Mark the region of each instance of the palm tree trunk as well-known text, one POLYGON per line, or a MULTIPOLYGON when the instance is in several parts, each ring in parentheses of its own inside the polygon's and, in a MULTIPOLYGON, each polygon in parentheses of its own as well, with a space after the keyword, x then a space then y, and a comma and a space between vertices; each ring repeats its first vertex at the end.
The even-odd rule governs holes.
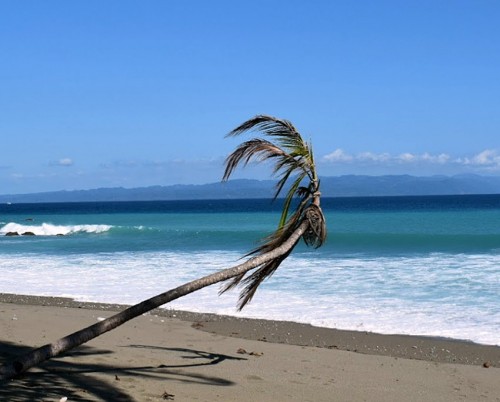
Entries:
POLYGON ((300 225, 283 244, 269 252, 254 257, 241 264, 192 281, 146 300, 95 324, 66 336, 52 343, 33 350, 0 368, 0 380, 10 379, 47 360, 85 343, 117 327, 134 318, 176 299, 206 287, 226 280, 247 272, 269 261, 285 254, 293 248, 308 228, 309 222, 305 219, 300 225))

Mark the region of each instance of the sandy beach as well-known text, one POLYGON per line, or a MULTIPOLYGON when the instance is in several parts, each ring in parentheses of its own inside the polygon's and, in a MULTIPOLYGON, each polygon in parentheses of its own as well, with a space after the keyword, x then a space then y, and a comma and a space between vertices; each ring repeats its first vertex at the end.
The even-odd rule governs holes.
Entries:
MULTIPOLYGON (((88 343, 66 355, 52 360, 0 386, 0 401, 59 401, 65 397, 70 401, 336 401, 500 401, 500 348, 453 340, 408 336, 395 336, 320 328, 295 323, 245 319, 167 310, 160 310, 140 317, 88 343)), ((0 362, 4 362, 36 346, 40 346, 111 315, 123 306, 74 302, 69 299, 7 295, 0 295, 0 362)))

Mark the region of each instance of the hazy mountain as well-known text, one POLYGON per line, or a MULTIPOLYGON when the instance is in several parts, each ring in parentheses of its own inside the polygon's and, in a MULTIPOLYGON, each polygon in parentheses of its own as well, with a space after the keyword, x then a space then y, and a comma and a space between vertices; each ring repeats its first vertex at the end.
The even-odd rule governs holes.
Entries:
MULTIPOLYGON (((254 180, 233 180, 226 183, 213 183, 201 185, 183 185, 157 186, 127 189, 123 188, 103 188, 88 190, 63 191, 12 195, 0 195, 0 202, 6 203, 57 202, 102 201, 172 200, 195 199, 272 198, 275 181, 269 180, 262 181, 254 180)), ((336 177, 323 177, 320 182, 323 197, 373 196, 430 195, 470 194, 500 194, 500 177, 492 177, 473 175, 441 176, 419 177, 407 175, 375 176, 348 175, 336 177)))

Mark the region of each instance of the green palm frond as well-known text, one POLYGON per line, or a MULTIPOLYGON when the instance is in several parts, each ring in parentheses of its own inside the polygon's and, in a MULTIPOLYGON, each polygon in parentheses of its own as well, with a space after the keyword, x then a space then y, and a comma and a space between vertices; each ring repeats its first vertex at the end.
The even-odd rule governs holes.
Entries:
MULTIPOLYGON (((231 154, 226 158, 226 166, 223 177, 223 181, 227 181, 235 169, 241 164, 245 166, 252 160, 261 161, 270 160, 274 161, 273 175, 278 176, 274 198, 278 197, 285 188, 289 180, 293 177, 293 182, 287 189, 283 204, 283 209, 277 230, 265 239, 259 247, 252 251, 248 255, 269 253, 285 242, 290 236, 304 221, 308 222, 308 228, 303 237, 306 244, 316 248, 322 245, 326 237, 326 229, 324 217, 319 206, 319 181, 316 173, 311 145, 306 143, 293 125, 288 121, 269 116, 259 115, 245 122, 230 132, 227 136, 236 136, 249 131, 258 131, 269 139, 257 138, 244 142, 231 154), (290 213, 294 198, 299 198, 294 211, 290 213), (305 186, 301 185, 305 179, 309 179, 309 184, 305 186)), ((244 285, 238 306, 241 310, 252 298, 261 282, 271 276, 293 249, 293 247, 287 253, 263 264, 247 277, 243 274, 236 277, 229 281, 221 291, 221 293, 233 288, 240 284, 244 285)))
MULTIPOLYGON (((289 209, 294 197, 297 193, 301 183, 304 178, 306 174, 302 173, 297 177, 292 185, 289 190, 286 196, 284 201, 282 214, 280 219, 279 226, 280 227, 284 226, 288 218, 289 209)), ((308 197, 308 194, 306 194, 302 197, 308 197)))
POLYGON ((245 122, 230 132, 227 136, 236 136, 248 131, 259 131, 275 142, 257 138, 247 141, 240 145, 226 160, 226 167, 223 177, 223 181, 227 180, 239 164, 247 165, 251 159, 260 161, 275 159, 273 174, 279 177, 274 196, 275 199, 280 195, 286 183, 292 175, 296 174, 297 178, 285 198, 285 207, 278 227, 282 227, 287 218, 290 204, 302 180, 308 177, 310 181, 316 181, 316 175, 314 163, 310 146, 306 143, 293 125, 288 121, 269 116, 259 115, 245 122))

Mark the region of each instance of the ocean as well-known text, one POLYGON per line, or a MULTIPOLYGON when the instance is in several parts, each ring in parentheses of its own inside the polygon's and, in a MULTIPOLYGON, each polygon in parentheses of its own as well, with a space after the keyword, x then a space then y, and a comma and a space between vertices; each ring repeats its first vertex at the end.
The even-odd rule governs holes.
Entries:
MULTIPOLYGON (((500 195, 453 196, 327 198, 321 201, 329 231, 327 243, 317 251, 300 244, 274 275, 260 287, 251 303, 241 313, 236 310, 238 292, 234 291, 218 296, 219 286, 215 285, 168 304, 163 308, 309 323, 318 326, 393 334, 411 334, 453 338, 500 346, 500 195)), ((0 204, 0 292, 37 295, 70 297, 80 301, 132 304, 199 277, 240 263, 244 255, 258 245, 260 240, 276 228, 279 218, 281 203, 268 200, 201 200, 194 201, 10 204, 0 204), (35 236, 4 236, 9 232, 33 232, 35 236)))

